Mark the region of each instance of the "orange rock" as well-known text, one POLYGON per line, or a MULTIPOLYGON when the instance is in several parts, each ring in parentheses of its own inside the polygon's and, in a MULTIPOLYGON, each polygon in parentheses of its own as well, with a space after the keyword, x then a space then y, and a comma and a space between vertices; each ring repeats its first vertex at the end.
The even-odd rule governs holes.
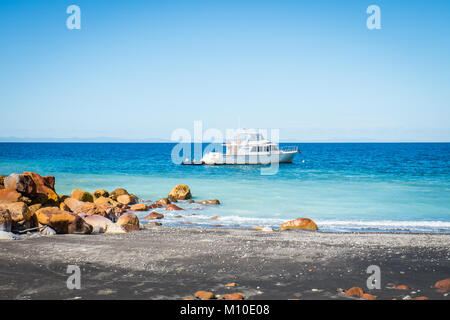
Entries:
POLYGON ((15 190, 11 189, 5 189, 0 189, 0 203, 5 203, 18 202, 22 196, 20 193, 15 190))
POLYGON ((240 293, 236 293, 232 294, 225 294, 224 297, 225 300, 244 300, 244 298, 242 294, 240 293))
POLYGON ((429 299, 425 296, 421 296, 417 297, 412 299, 413 300, 427 300, 429 299))
POLYGON ((212 199, 214 200, 205 200, 197 202, 197 203, 202 204, 218 205, 220 204, 220 201, 216 199, 212 199))
POLYGON ((46 225, 54 229, 57 233, 61 234, 74 233, 81 233, 86 234, 92 232, 92 226, 88 224, 79 216, 69 212, 60 210, 58 207, 46 207, 41 209, 37 210, 35 214, 39 223, 43 225, 46 225))
POLYGON ((64 204, 66 204, 70 210, 70 211, 74 212, 85 204, 85 202, 78 200, 74 198, 67 198, 64 200, 64 204))
POLYGON ((23 227, 28 228, 32 227, 36 227, 36 220, 32 218, 31 212, 26 204, 22 202, 15 202, 13 203, 0 204, 0 207, 4 208, 8 210, 11 216, 12 222, 12 227, 16 229, 23 229, 23 227))
POLYGON ((284 223, 280 226, 279 231, 289 230, 290 229, 299 229, 314 230, 318 230, 318 228, 315 222, 310 219, 306 218, 299 218, 292 220, 284 223))
POLYGON ((164 218, 164 215, 155 211, 152 211, 150 214, 143 218, 145 220, 149 220, 160 219, 164 218))
POLYGON ((175 216, 175 218, 183 218, 183 216, 182 215, 179 215, 175 216))
POLYGON ((117 197, 117 201, 122 204, 127 205, 129 205, 133 203, 133 200, 131 196, 124 194, 126 195, 121 195, 117 197))
POLYGON ((405 285, 400 285, 396 286, 396 289, 399 290, 410 290, 411 288, 409 286, 405 285))
POLYGON ((137 216, 135 214, 131 213, 126 213, 122 215, 121 215, 117 221, 116 224, 122 227, 125 231, 129 232, 130 231, 135 231, 140 229, 139 220, 137 216))
POLYGON ((54 188, 55 178, 52 176, 45 176, 43 177, 36 173, 32 172, 28 172, 24 171, 23 174, 30 176, 33 180, 36 186, 36 194, 37 194, 36 198, 33 198, 34 202, 37 202, 43 204, 48 204, 55 205, 59 203, 59 198, 54 188))
POLYGON ((363 299, 368 300, 372 300, 376 299, 376 296, 369 294, 365 293, 360 297, 363 299))
POLYGON ((209 219, 215 220, 219 219, 219 216, 214 216, 209 219))
POLYGON ((71 198, 81 201, 86 202, 93 202, 94 200, 93 196, 88 192, 78 189, 74 189, 71 194, 71 198))
POLYGON ((164 206, 158 203, 153 203, 147 207, 150 209, 162 208, 164 206))
POLYGON ((235 287, 236 285, 237 284, 233 282, 231 283, 226 284, 227 287, 235 287))
POLYGON ((183 209, 179 207, 174 204, 168 204, 165 209, 168 211, 178 211, 183 210, 183 209))
POLYGON ((133 205, 130 207, 130 211, 147 211, 148 209, 147 205, 144 203, 141 203, 133 205))
POLYGON ((385 286, 388 288, 394 288, 397 286, 393 283, 389 283, 385 286))
POLYGON ((364 293, 363 289, 362 289, 359 287, 353 287, 345 291, 345 295, 350 296, 358 297, 362 297, 362 296, 364 293))
POLYGON ((262 230, 263 228, 264 227, 255 226, 251 228, 254 228, 252 229, 258 230, 262 230))
POLYGON ((169 192, 168 198, 173 198, 179 200, 184 200, 191 199, 192 197, 190 190, 190 189, 187 185, 183 184, 180 184, 176 186, 169 192))
POLYGON ((110 196, 111 199, 116 200, 117 200, 118 197, 122 195, 127 195, 129 194, 127 190, 122 188, 117 188, 119 189, 116 189, 112 192, 111 192, 109 196, 110 196))
POLYGON ((5 208, 1 208, 0 206, 0 231, 3 231, 10 232, 12 227, 12 221, 9 210, 5 208))
POLYGON ((436 282, 434 286, 436 289, 440 289, 442 291, 450 291, 450 278, 446 278, 448 279, 439 280, 441 281, 436 282))
POLYGON ((205 291, 198 291, 193 295, 197 298, 203 300, 208 300, 215 299, 215 297, 214 293, 205 291))

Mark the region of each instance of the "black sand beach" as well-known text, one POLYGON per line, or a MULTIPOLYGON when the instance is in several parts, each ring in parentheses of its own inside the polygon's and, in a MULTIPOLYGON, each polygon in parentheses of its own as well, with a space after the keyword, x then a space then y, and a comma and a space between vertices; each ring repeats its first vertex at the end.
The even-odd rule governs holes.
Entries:
POLYGON ((268 233, 254 230, 224 229, 205 229, 190 227, 170 227, 160 226, 120 235, 62 235, 32 238, 20 241, 0 241, 0 299, 176 299, 193 298, 193 294, 199 290, 211 291, 220 296, 229 293, 241 292, 247 299, 357 299, 342 295, 338 290, 358 286, 379 299, 405 299, 424 296, 430 299, 450 299, 446 293, 436 291, 433 287, 435 282, 450 277, 450 235, 440 234, 388 234, 360 233, 356 234, 292 231, 268 233), (66 286, 68 264, 81 267, 81 290, 69 290, 66 286), (378 265, 381 269, 381 289, 368 290, 366 286, 368 265, 378 265), (387 289, 387 283, 410 286, 409 290, 387 289), (226 283, 235 282, 236 287, 226 288, 226 283))

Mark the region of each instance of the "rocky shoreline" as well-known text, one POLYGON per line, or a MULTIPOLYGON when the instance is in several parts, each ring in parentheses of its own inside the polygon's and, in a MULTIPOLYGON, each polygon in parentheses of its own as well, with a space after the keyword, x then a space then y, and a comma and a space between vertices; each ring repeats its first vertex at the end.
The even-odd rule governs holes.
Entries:
MULTIPOLYGON (((160 209, 166 212, 175 211, 184 211, 180 203, 195 203, 200 206, 221 205, 218 199, 194 201, 189 186, 182 184, 178 184, 169 192, 167 197, 154 201, 140 199, 123 188, 118 188, 111 192, 103 189, 98 189, 91 193, 80 189, 74 189, 70 195, 57 195, 55 188, 55 176, 42 176, 33 172, 23 172, 22 174, 14 173, 7 176, 0 176, 0 239, 7 240, 20 239, 21 234, 44 235, 48 236, 58 234, 95 234, 99 233, 116 234, 142 230, 143 226, 135 213, 150 211, 148 215, 140 218, 144 221, 164 219, 164 214, 153 209, 160 209)), ((281 224, 279 231, 294 229, 318 230, 318 228, 314 221, 307 218, 298 218, 281 224)), ((255 226, 255 229, 270 232, 274 229, 255 226)), ((162 225, 157 221, 149 223, 153 225, 162 225)), ((182 218, 182 215, 178 215, 174 218, 182 218)), ((218 215, 210 219, 219 219, 218 215)))
POLYGON ((401 299, 449 299, 450 281, 450 234, 406 234, 322 233, 312 219, 299 218, 283 223, 278 230, 256 226, 252 229, 181 228, 162 226, 164 214, 153 209, 160 209, 169 212, 183 212, 183 204, 196 202, 199 206, 220 205, 220 200, 193 201, 189 186, 182 184, 175 186, 166 197, 156 201, 142 200, 121 187, 111 192, 101 189, 91 193, 75 188, 70 195, 58 195, 55 190, 55 177, 29 172, 0 177, 0 239, 21 241, 0 241, 0 299, 76 299, 80 298, 143 299, 401 299), (70 291, 65 286, 67 265, 78 265, 82 270, 84 287, 79 291, 70 291), (368 265, 379 265, 383 275, 381 290, 365 289, 368 265), (136 213, 148 214, 140 220, 136 213))

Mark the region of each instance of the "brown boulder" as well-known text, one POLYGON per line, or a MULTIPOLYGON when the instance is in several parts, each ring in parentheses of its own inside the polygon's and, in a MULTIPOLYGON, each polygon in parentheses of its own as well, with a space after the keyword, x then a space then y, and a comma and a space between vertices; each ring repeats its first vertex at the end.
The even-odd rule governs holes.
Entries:
POLYGON ((127 205, 129 205, 133 203, 133 198, 129 195, 121 195, 117 197, 117 201, 122 204, 127 205))
POLYGON ((144 203, 141 203, 133 205, 130 207, 130 211, 146 211, 148 210, 148 206, 144 203))
POLYGON ((61 234, 75 233, 88 234, 92 232, 92 226, 86 223, 82 218, 75 214, 65 211, 60 210, 58 207, 47 207, 39 209, 36 213, 37 218, 39 223, 43 225, 47 225, 56 231, 56 233, 61 234))
POLYGON ((370 294, 364 293, 361 297, 362 299, 367 300, 375 300, 376 298, 376 296, 370 294))
POLYGON ((36 226, 36 221, 33 221, 31 213, 26 204, 22 202, 13 202, 15 203, 0 204, 0 207, 7 209, 10 213, 12 221, 12 227, 16 229, 20 229, 24 227, 28 228, 36 226))
POLYGON ((162 205, 157 203, 153 203, 147 206, 149 207, 147 208, 152 209, 161 208, 164 206, 162 205))
POLYGON ((411 288, 409 286, 405 285, 400 285, 396 286, 396 289, 399 290, 410 290, 411 288))
POLYGON ((0 203, 5 203, 16 202, 20 201, 20 200, 22 196, 20 193, 13 189, 0 189, 0 203))
POLYGON ((32 178, 30 176, 22 174, 13 173, 4 179, 4 184, 5 188, 7 188, 15 190, 23 195, 27 197, 32 198, 36 196, 36 185, 32 178))
POLYGON ((215 297, 214 293, 205 291, 198 291, 193 295, 197 298, 203 300, 208 300, 215 299, 215 297))
POLYGON ((233 294, 225 294, 224 297, 225 300, 244 300, 244 296, 240 293, 235 293, 233 294))
POLYGON ((135 214, 131 213, 126 213, 122 215, 121 215, 117 221, 116 224, 122 227, 125 231, 129 232, 130 231, 135 231, 140 229, 139 220, 137 216, 135 214))
POLYGON ((94 200, 93 196, 88 192, 84 191, 80 189, 74 189, 72 192, 71 197, 77 200, 85 202, 93 202, 94 200))
POLYGON ((345 295, 350 296, 358 297, 362 297, 364 293, 363 289, 362 289, 359 287, 353 287, 345 291, 345 295))
POLYGON ((162 199, 155 201, 154 204, 163 207, 161 206, 165 206, 171 203, 171 201, 167 198, 162 198, 162 199))
POLYGON ((280 226, 279 231, 289 230, 290 229, 299 229, 314 230, 318 230, 318 228, 315 222, 310 219, 306 218, 299 218, 292 220, 284 223, 280 226))
POLYGON ((212 199, 214 200, 205 200, 197 202, 197 203, 202 204, 218 205, 220 204, 220 201, 216 199, 212 199))
POLYGON ((183 200, 191 199, 192 197, 190 190, 190 189, 187 185, 183 184, 179 184, 172 189, 169 194, 168 197, 169 198, 173 197, 174 199, 183 200))
POLYGON ((179 207, 174 204, 169 204, 164 208, 168 211, 178 211, 183 210, 183 209, 179 207))
POLYGON ((88 215, 97 215, 106 216, 107 214, 106 209, 108 208, 106 207, 102 207, 90 202, 86 202, 80 207, 79 207, 72 212, 77 214, 81 213, 84 213, 88 215))
POLYGON ((448 279, 439 280, 441 281, 436 282, 434 286, 435 288, 440 290, 441 291, 450 291, 450 278, 446 278, 448 279))
POLYGON ((95 191, 94 191, 92 195, 93 195, 94 201, 99 198, 102 197, 108 198, 109 196, 109 195, 108 191, 104 190, 105 189, 100 189, 95 191))
POLYGON ((154 211, 153 210, 150 214, 143 218, 145 220, 149 220, 160 219, 164 218, 164 215, 160 213, 154 211))
POLYGON ((55 205, 59 203, 59 198, 54 188, 55 178, 51 176, 47 176, 43 177, 36 173, 32 172, 28 172, 24 171, 23 174, 30 176, 33 180, 36 186, 36 197, 31 198, 35 204, 36 203, 55 205))
POLYGON ((64 200, 64 204, 66 204, 70 210, 70 211, 74 212, 85 204, 85 202, 78 200, 74 198, 67 198, 64 200))
POLYGON ((12 221, 9 210, 5 208, 0 207, 0 231, 10 232, 12 227, 12 221))
POLYGON ((126 189, 121 188, 117 188, 119 189, 116 189, 112 192, 110 194, 110 198, 114 200, 117 200, 118 197, 122 195, 127 195, 129 194, 126 189))
POLYGON ((94 201, 95 204, 100 205, 108 204, 113 205, 117 202, 111 199, 111 198, 100 196, 102 197, 95 198, 94 201))

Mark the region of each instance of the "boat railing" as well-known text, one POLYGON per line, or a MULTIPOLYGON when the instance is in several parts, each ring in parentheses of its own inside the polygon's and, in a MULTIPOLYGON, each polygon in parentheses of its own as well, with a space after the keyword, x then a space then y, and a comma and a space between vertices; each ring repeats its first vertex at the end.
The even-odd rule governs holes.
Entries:
POLYGON ((296 146, 282 146, 284 147, 279 147, 280 151, 287 152, 298 152, 298 147, 296 146))

